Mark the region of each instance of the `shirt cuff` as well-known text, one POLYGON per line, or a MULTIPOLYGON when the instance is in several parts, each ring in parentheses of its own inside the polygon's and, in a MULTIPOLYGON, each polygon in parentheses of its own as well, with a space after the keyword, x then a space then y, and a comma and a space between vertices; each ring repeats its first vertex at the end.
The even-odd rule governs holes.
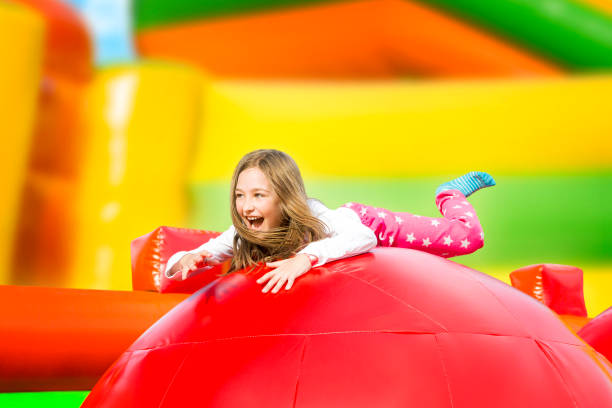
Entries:
POLYGON ((307 247, 298 252, 298 254, 304 254, 308 256, 311 263, 311 267, 321 266, 321 265, 325 264, 327 260, 326 260, 324 255, 319 252, 316 247, 312 245, 312 241, 307 247))
POLYGON ((311 267, 313 267, 317 264, 318 260, 318 257, 314 255, 306 253, 305 253, 308 257, 310 261, 311 267))

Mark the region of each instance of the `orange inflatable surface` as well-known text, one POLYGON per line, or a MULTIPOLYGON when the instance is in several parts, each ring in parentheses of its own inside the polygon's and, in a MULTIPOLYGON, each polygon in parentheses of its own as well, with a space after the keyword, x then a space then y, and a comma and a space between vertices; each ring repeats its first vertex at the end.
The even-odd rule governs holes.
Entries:
POLYGON ((66 289, 18 286, 0 286, 0 386, 0 392, 13 392, 59 390, 90 390, 100 376, 117 357, 124 350, 153 323, 187 296, 178 294, 161 295, 156 293, 66 289))
POLYGON ((194 63, 212 74, 225 77, 313 78, 385 78, 409 75, 446 76, 499 76, 558 75, 561 71, 551 63, 542 60, 491 35, 414 2, 403 0, 360 1, 340 2, 236 17, 199 20, 141 30, 136 37, 137 48, 142 56, 171 59, 194 63))
POLYGON ((85 141, 82 123, 82 108, 87 85, 93 77, 93 48, 86 25, 71 6, 59 0, 15 0, 30 7, 42 16, 45 22, 45 41, 43 75, 39 90, 37 115, 27 175, 21 198, 21 210, 19 215, 12 267, 6 283, 15 284, 31 284, 51 286, 66 286, 66 264, 70 259, 74 210, 74 192, 82 163, 82 152, 85 141))

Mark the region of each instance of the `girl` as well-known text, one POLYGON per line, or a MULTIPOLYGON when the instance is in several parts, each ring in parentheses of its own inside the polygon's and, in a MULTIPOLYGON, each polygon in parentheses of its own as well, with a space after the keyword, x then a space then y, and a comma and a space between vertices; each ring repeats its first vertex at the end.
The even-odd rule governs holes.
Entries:
POLYGON ((417 249, 445 257, 468 254, 482 247, 484 235, 475 212, 465 198, 479 189, 496 184, 487 173, 473 172, 441 185, 436 191, 436 204, 444 217, 431 218, 405 213, 397 213, 356 203, 349 203, 335 210, 330 210, 317 200, 307 198, 299 169, 291 157, 277 150, 258 150, 244 155, 233 173, 230 192, 231 213, 233 225, 219 236, 193 250, 178 252, 169 259, 166 268, 166 277, 185 280, 189 273, 232 258, 231 272, 262 262, 274 269, 257 280, 260 284, 266 283, 262 291, 276 293, 285 285, 286 290, 291 288, 295 280, 315 266, 319 266, 331 261, 364 253, 378 245, 417 249))

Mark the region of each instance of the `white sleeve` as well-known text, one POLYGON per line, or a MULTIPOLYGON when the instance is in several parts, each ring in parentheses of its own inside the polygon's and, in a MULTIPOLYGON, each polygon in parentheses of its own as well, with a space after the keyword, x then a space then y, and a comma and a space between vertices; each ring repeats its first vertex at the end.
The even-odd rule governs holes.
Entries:
MULTIPOLYGON (((212 239, 195 249, 187 251, 181 251, 172 255, 167 262, 165 271, 166 277, 170 277, 167 273, 177 261, 178 262, 184 255, 196 253, 203 250, 210 252, 214 261, 222 262, 232 257, 233 255, 233 241, 235 233, 235 228, 231 225, 228 229, 218 236, 212 239)), ((202 271, 211 268, 211 266, 202 269, 202 271)))
POLYGON ((334 210, 326 209, 319 214, 315 215, 328 226, 329 237, 316 241, 312 242, 299 252, 313 255, 317 257, 319 261, 313 266, 319 266, 331 261, 357 255, 368 251, 377 245, 377 241, 375 233, 367 227, 362 224, 357 214, 347 208, 341 208, 334 210))

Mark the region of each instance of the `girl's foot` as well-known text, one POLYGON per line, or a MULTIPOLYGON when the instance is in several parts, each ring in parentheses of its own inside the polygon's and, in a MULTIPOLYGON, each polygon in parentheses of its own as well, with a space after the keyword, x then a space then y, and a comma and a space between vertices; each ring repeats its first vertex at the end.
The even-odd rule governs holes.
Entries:
POLYGON ((480 189, 492 186, 496 184, 495 180, 488 173, 473 171, 455 179, 442 184, 436 190, 436 195, 445 190, 458 190, 466 197, 467 197, 480 189))

